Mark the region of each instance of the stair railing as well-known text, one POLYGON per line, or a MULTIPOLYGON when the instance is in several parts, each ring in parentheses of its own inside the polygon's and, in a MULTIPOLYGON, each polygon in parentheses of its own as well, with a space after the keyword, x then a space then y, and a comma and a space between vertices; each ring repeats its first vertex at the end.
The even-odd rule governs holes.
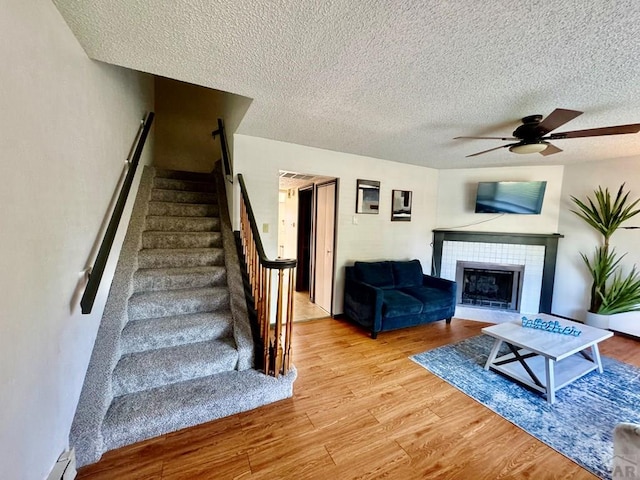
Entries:
POLYGON ((238 174, 238 182, 241 190, 240 207, 240 235, 250 287, 257 316, 261 344, 263 352, 263 366, 265 374, 277 377, 281 374, 287 374, 291 367, 291 350, 295 272, 297 261, 293 259, 281 259, 271 260, 266 257, 242 174, 238 174))
POLYGON ((93 267, 90 268, 88 275, 88 281, 84 292, 80 302, 82 314, 87 314, 91 313, 92 309, 104 271, 117 231, 132 184, 135 173, 150 129, 154 118, 154 112, 148 112, 146 116, 141 123, 126 161, 128 165, 128 170, 122 186, 116 203, 95 260, 93 267))
POLYGON ((220 145, 222 156, 223 174, 226 179, 231 183, 233 183, 233 173, 231 169, 230 162, 230 158, 226 136, 224 124, 223 120, 219 118, 218 121, 218 129, 213 131, 212 132, 212 136, 215 140, 216 135, 220 135, 220 145))

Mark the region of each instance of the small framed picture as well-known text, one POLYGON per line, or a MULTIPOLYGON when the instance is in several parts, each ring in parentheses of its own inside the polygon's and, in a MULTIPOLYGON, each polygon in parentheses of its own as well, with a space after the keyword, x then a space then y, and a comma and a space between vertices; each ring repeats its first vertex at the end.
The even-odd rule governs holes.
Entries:
POLYGON ((379 205, 380 183, 379 181, 365 180, 357 179, 357 190, 356 213, 371 214, 379 214, 379 205))
POLYGON ((391 221, 411 221, 412 191, 394 190, 392 192, 392 206, 391 221))

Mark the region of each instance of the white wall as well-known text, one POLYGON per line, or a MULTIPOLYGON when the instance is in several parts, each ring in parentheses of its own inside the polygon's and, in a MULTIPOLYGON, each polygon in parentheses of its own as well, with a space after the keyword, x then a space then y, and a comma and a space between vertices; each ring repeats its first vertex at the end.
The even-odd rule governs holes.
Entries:
POLYGON ((144 112, 150 109, 153 100, 152 83, 147 76, 89 60, 51 2, 41 1, 8 0, 3 3, 0 27, 1 94, 0 99, 0 246, 0 461, 3 479, 44 479, 61 452, 67 448, 70 427, 102 311, 110 279, 105 278, 92 315, 82 316, 77 305, 81 272, 86 266, 123 169, 124 162, 144 112))
POLYGON ((439 174, 438 189, 437 228, 446 229, 459 229, 469 231, 527 233, 558 233, 559 208, 564 166, 528 166, 526 167, 509 167, 441 170, 439 174), (478 214, 474 213, 477 183, 481 181, 547 181, 541 215, 516 215, 478 214))
POLYGON ((281 258, 296 258, 297 254, 297 241, 298 229, 297 225, 298 219, 298 200, 297 189, 292 188, 280 190, 279 214, 278 223, 279 232, 278 237, 278 253, 281 258))
MULTIPOLYGON (((338 190, 338 209, 336 259, 336 276, 334 284, 334 313, 341 313, 343 309, 344 266, 353 264, 354 260, 400 259, 419 258, 426 273, 430 271, 432 230, 435 225, 438 172, 432 169, 371 158, 240 135, 236 135, 234 151, 235 173, 243 173, 260 230, 267 223, 269 232, 262 235, 267 255, 274 259, 277 254, 279 170, 336 177, 339 179, 338 190), (355 214, 356 202, 356 179, 380 180, 381 184, 379 214, 355 214), (411 222, 391 222, 391 197, 393 189, 413 191, 412 218, 411 222)), ((238 219, 239 189, 236 181, 234 191, 234 229, 238 229, 238 219)))
MULTIPOLYGON (((593 197, 593 191, 599 186, 608 187, 614 196, 622 183, 626 183, 625 190, 631 192, 630 199, 640 198, 640 157, 610 161, 582 163, 565 167, 559 223, 559 232, 566 236, 559 241, 559 250, 554 289, 553 312, 562 315, 583 321, 589 302, 589 294, 591 279, 578 252, 583 252, 590 255, 601 241, 597 233, 582 220, 570 211, 575 208, 570 199, 572 195, 584 201, 587 196, 593 197)), ((640 265, 640 230, 624 230, 620 229, 612 236, 611 243, 619 253, 628 253, 622 263, 627 269, 635 263, 640 265)), ((640 214, 624 225, 630 226, 640 226, 640 214)))

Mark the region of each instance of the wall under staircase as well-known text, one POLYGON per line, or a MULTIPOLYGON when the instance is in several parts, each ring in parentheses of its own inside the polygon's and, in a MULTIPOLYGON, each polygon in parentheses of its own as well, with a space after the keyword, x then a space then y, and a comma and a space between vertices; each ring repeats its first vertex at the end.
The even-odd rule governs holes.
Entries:
POLYGON ((291 396, 295 371, 275 379, 252 369, 254 348, 234 238, 230 225, 222 175, 218 170, 217 175, 154 169, 146 166, 90 363, 70 436, 70 445, 76 448, 79 466, 97 461, 105 451, 183 428, 244 411, 291 396))

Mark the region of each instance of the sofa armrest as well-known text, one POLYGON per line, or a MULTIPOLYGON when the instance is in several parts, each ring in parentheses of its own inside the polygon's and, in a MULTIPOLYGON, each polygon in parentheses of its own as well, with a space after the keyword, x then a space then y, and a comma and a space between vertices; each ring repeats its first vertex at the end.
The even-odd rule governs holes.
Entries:
POLYGON ((375 332, 380 331, 382 324, 382 311, 383 293, 381 289, 357 280, 353 278, 345 278, 344 305, 345 312, 350 318, 370 327, 375 332))
POLYGON ((457 286, 456 282, 441 278, 428 275, 423 275, 423 285, 428 287, 435 288, 445 291, 449 292, 455 297, 457 290, 457 286))

